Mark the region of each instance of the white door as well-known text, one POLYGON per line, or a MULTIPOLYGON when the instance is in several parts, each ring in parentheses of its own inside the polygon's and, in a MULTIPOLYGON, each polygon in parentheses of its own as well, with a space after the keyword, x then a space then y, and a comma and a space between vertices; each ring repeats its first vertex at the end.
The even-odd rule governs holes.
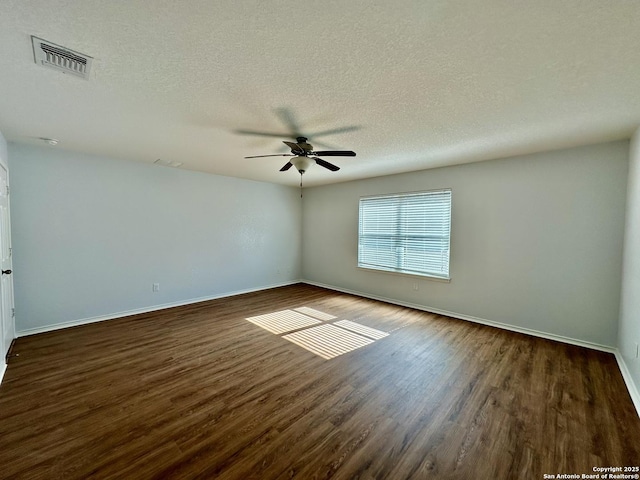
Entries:
POLYGON ((0 352, 2 356, 0 361, 4 361, 5 358, 15 334, 13 300, 13 285, 11 272, 12 266, 11 256, 9 204, 8 173, 4 166, 0 163, 0 265, 2 272, 0 275, 0 320, 2 337, 1 350, 0 352))

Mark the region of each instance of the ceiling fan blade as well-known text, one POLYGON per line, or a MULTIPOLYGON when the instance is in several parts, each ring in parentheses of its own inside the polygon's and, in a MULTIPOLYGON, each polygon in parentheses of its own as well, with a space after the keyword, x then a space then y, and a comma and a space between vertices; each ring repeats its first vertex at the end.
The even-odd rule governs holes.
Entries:
POLYGON ((311 134, 309 135, 313 138, 320 136, 333 135, 359 130, 362 127, 354 125, 355 126, 350 126, 339 128, 327 130, 311 134))
POLYGON ((262 132, 249 130, 245 130, 239 129, 238 130, 234 130, 234 134, 235 133, 243 135, 250 135, 268 137, 275 137, 279 138, 286 137, 289 135, 287 134, 278 133, 262 132))
POLYGON ((246 156, 244 157, 245 159, 254 158, 274 157, 279 156, 296 156, 292 154, 272 154, 270 155, 264 155, 250 156, 246 156))
POLYGON ((288 162, 278 171, 286 171, 292 167, 294 165, 290 162, 288 162))
POLYGON ((341 168, 328 162, 320 158, 315 157, 311 157, 317 164, 332 171, 337 171, 341 168))
POLYGON ((352 151, 313 151, 315 152, 310 152, 311 154, 319 156, 348 156, 355 157, 356 153, 352 151))
POLYGON ((332 150, 337 150, 339 147, 336 146, 328 143, 317 140, 314 138, 310 138, 309 142, 310 141, 313 141, 313 146, 317 145, 317 146, 332 150))
POLYGON ((299 137, 300 128, 294 114, 291 109, 285 107, 275 108, 274 112, 277 116, 286 126, 289 130, 289 134, 294 138, 299 137))

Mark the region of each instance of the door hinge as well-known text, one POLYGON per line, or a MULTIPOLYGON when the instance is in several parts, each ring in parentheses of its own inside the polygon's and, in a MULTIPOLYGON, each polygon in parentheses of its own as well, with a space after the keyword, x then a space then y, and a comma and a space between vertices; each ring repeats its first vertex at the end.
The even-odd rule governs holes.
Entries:
POLYGON ((12 311, 12 318, 15 317, 15 308, 12 308, 11 313, 12 311))
POLYGON ((11 259, 12 255, 12 247, 9 247, 9 256, 11 259))
POLYGON ((8 184, 6 187, 6 193, 8 196, 10 192, 10 188, 8 184))

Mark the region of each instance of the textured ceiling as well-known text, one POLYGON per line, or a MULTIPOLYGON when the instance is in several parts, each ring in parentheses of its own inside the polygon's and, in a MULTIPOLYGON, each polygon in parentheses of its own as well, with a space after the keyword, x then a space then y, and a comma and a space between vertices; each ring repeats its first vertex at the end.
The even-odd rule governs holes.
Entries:
POLYGON ((636 0, 596 0, 350 1, 130 0, 124 3, 101 0, 1 0, 0 5, 0 129, 9 142, 36 143, 39 136, 60 139, 59 148, 148 163, 159 159, 184 163, 181 168, 291 185, 300 182, 296 171, 277 172, 287 158, 242 159, 249 155, 287 152, 283 143, 293 126, 307 134, 318 150, 328 147, 356 150, 356 158, 327 158, 343 167, 335 174, 315 165, 304 176, 308 186, 627 138, 640 123, 640 3, 636 0), (86 81, 34 64, 31 34, 94 57, 90 81, 86 81), (243 131, 282 133, 282 138, 247 135, 243 131))

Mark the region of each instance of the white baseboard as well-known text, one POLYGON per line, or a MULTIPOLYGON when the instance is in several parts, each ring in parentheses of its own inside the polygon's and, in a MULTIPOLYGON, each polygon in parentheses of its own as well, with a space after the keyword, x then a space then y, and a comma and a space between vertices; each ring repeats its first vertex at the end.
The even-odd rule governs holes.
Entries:
POLYGON ((6 363, 2 362, 0 365, 0 385, 2 382, 3 378, 6 371, 7 367, 6 363))
POLYGON ((194 298, 185 300, 146 307, 130 310, 117 312, 105 315, 78 319, 45 326, 28 329, 20 330, 16 332, 16 337, 20 337, 44 333, 61 329, 93 323, 161 310, 181 306, 243 294, 250 293, 300 283, 301 279, 292 281, 249 289, 218 294, 210 296, 194 298))
POLYGON ((320 287, 368 298, 406 307, 459 319, 516 332, 565 343, 611 353, 616 353, 616 348, 611 346, 603 345, 563 336, 503 323, 440 309, 413 303, 400 301, 389 298, 351 290, 306 280, 301 282, 320 287))
POLYGON ((625 383, 637 412, 640 417, 640 395, 637 387, 626 365, 622 356, 617 348, 562 336, 488 320, 480 318, 411 303, 342 288, 307 280, 301 280, 304 283, 376 300, 437 314, 503 329, 565 343, 614 354, 625 383))
POLYGON ((635 383, 629 371, 625 361, 622 355, 618 349, 616 349, 615 354, 616 359, 622 375, 634 405, 639 416, 640 416, 640 394, 638 388, 635 383))

